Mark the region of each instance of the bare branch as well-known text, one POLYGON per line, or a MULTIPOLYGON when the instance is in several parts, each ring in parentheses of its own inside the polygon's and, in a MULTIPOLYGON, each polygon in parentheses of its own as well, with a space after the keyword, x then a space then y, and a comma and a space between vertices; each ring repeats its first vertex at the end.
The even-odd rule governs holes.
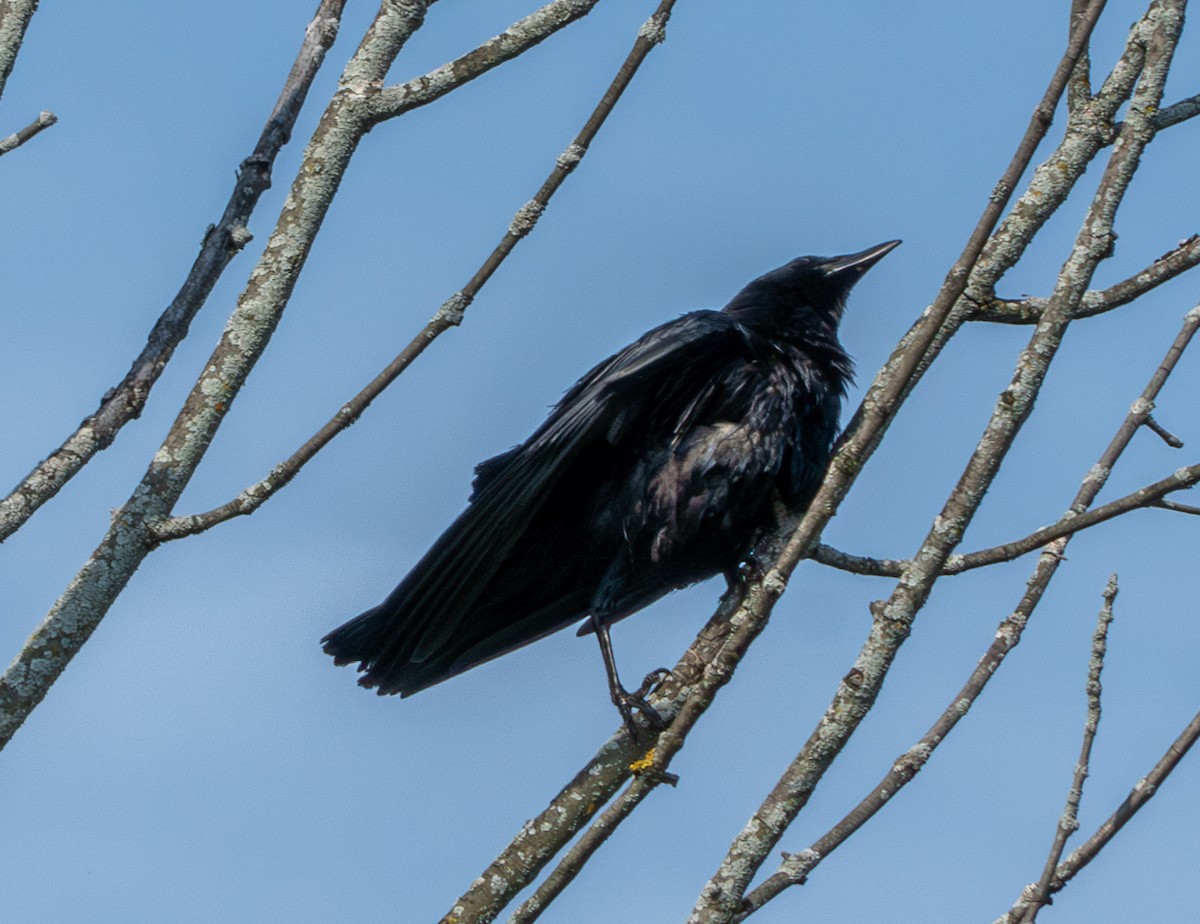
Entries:
MULTIPOLYGON (((571 883, 591 857, 616 829, 663 779, 649 774, 642 774, 635 777, 623 794, 608 806, 564 856, 531 897, 524 902, 510 918, 508 924, 532 924, 558 895, 571 883)), ((653 765, 652 752, 638 764, 653 765)))
POLYGON ((1161 500, 1156 502, 1155 506, 1172 511, 1195 515, 1200 515, 1200 506, 1188 505, 1165 500, 1161 500))
POLYGON ((1099 614, 1093 640, 1086 687, 1087 713, 1079 757, 1063 812, 1056 827, 1056 832, 1041 879, 1031 887, 1028 906, 1022 920, 1034 924, 1039 910, 1051 900, 1050 887, 1068 838, 1079 828, 1078 813, 1084 785, 1089 772, 1090 754, 1101 716, 1101 674, 1103 669, 1108 628, 1113 618, 1113 604, 1118 592, 1117 575, 1112 574, 1103 595, 1104 602, 1099 614))
POLYGON ((8 136, 0 139, 0 155, 6 154, 27 142, 47 128, 55 124, 59 120, 53 112, 43 110, 31 124, 8 136))
POLYGON ((1179 438, 1162 427, 1152 415, 1148 415, 1144 423, 1145 426, 1172 448, 1184 448, 1184 442, 1179 438))
POLYGON ((131 497, 116 512, 106 535, 0 679, 0 747, 4 747, 90 636, 155 543, 148 524, 168 515, 195 471, 247 376, 265 349, 281 317, 313 241, 351 157, 366 129, 364 97, 377 87, 406 41, 421 25, 431 0, 390 0, 382 5, 344 70, 340 84, 305 151, 304 164, 293 183, 281 217, 219 341, 166 438, 131 497))
MULTIPOLYGON (((650 22, 659 24, 657 31, 643 28, 633 48, 582 129, 557 160, 554 167, 533 198, 516 213, 504 237, 463 288, 449 298, 402 352, 288 459, 275 466, 267 477, 245 489, 229 502, 204 513, 173 517, 154 526, 156 541, 163 542, 197 534, 234 517, 251 514, 292 479, 331 440, 355 422, 370 405, 439 335, 460 324, 474 298, 519 242, 534 226, 558 188, 584 157, 590 145, 648 53, 661 38, 675 0, 664 0, 650 22)), ((528 48, 546 37, 538 32, 517 28, 540 14, 534 14, 507 30, 502 37, 514 32, 525 36, 528 48)), ((546 22, 560 29, 584 13, 568 18, 563 10, 546 22)), ((467 70, 446 65, 465 81, 467 70)), ((574 9, 578 4, 564 4, 564 9, 574 9)), ((507 52, 516 53, 506 44, 507 52)), ((429 81, 429 75, 419 81, 429 81)))
MULTIPOLYGON (((1077 319, 1095 316, 1129 304, 1160 285, 1177 277, 1200 264, 1200 235, 1193 235, 1134 275, 1106 289, 1086 293, 1073 317, 1077 319)), ((1035 324, 1045 304, 1044 299, 1031 298, 1018 300, 996 299, 974 307, 969 320, 1011 324, 1035 324)))
POLYGON ((430 103, 497 66, 517 57, 563 28, 591 12, 598 0, 553 0, 470 52, 426 74, 399 85, 385 88, 371 101, 371 117, 374 124, 399 116, 410 110, 430 103))
POLYGON ((1200 94, 1196 94, 1169 106, 1161 108, 1155 116, 1155 124, 1159 131, 1192 118, 1200 114, 1200 94))
MULTIPOLYGON (((1089 864, 1124 826, 1158 791, 1174 769, 1200 737, 1200 713, 1197 713, 1148 774, 1137 783, 1123 802, 1084 844, 1071 853, 1056 869, 1048 890, 1051 895, 1063 889, 1070 880, 1089 864)), ((1018 924, 1026 912, 1028 902, 1024 894, 1008 912, 996 920, 993 924, 1018 924)))
POLYGON ((39 0, 0 0, 0 95, 2 95, 8 78, 12 70, 30 20, 37 9, 39 0))
MULTIPOLYGON (((884 433, 902 397, 921 372, 918 363, 907 361, 902 346, 877 378, 853 428, 853 438, 844 440, 822 487, 797 528, 797 516, 787 516, 781 529, 760 544, 755 557, 768 565, 764 575, 732 589, 673 671, 673 677, 653 699, 655 709, 674 720, 658 738, 654 751, 654 768, 663 772, 682 747, 689 732, 736 667, 749 645, 766 624, 771 608, 784 589, 788 575, 823 528, 884 433)), ((582 826, 580 807, 613 797, 624 778, 606 771, 610 764, 602 751, 533 823, 538 827, 535 839, 528 825, 478 880, 472 891, 481 891, 486 883, 499 883, 507 894, 492 907, 502 907, 516 889, 528 883, 535 874, 582 826), (593 772, 606 774, 607 786, 593 785, 593 772), (557 807, 567 808, 560 818, 557 807)), ((1030 123, 1029 128, 958 262, 948 275, 941 294, 906 338, 906 344, 930 342, 958 297, 990 231, 1002 214, 1011 190, 1028 165, 1041 138, 1103 3, 1097 3, 1070 45, 1030 123)), ((485 915, 460 917, 460 921, 487 920, 485 915)), ((452 914, 458 917, 462 907, 457 905, 452 914)))
POLYGON ((1111 251, 1113 219, 1153 133, 1147 114, 1157 107, 1183 20, 1180 0, 1159 5, 1149 13, 1156 26, 1149 35, 1145 63, 1121 137, 1113 150, 1068 259, 1063 266, 1049 304, 1019 360, 1012 381, 1000 397, 977 448, 909 568, 888 599, 872 605, 873 624, 869 636, 826 713, 798 755, 734 841, 723 861, 698 898, 688 924, 712 924, 729 921, 737 914, 748 884, 808 799, 823 774, 873 704, 884 679, 949 554, 958 543, 1032 407, 1069 322, 1097 266, 1111 251))
MULTIPOLYGON (((1040 555, 1019 604, 999 625, 991 644, 963 686, 922 738, 897 759, 882 781, 832 828, 806 850, 786 855, 778 871, 747 895, 740 907, 737 920, 744 919, 791 886, 803 884, 814 868, 887 804, 917 774, 976 701, 1008 655, 1018 645, 1027 624, 1058 569, 1072 536, 1066 535, 1052 542, 1040 555)), ((1187 313, 1182 328, 1100 458, 1084 478, 1070 510, 1082 514, 1096 498, 1115 465, 1142 425, 1142 420, 1176 366, 1200 322, 1200 310, 1187 313)))
MULTIPOLYGON (((940 575, 954 575, 977 568, 1008 561, 1037 550, 1064 536, 1069 536, 1137 509, 1165 506, 1162 497, 1179 490, 1189 489, 1200 482, 1200 464, 1179 469, 1171 475, 1106 504, 1083 513, 1069 512, 1058 522, 1040 529, 1022 539, 967 554, 948 556, 940 575)), ((875 576, 900 577, 914 566, 911 560, 878 559, 856 556, 819 544, 810 557, 823 564, 852 573, 875 576)))
POLYGON ((82 422, 65 442, 32 470, 0 504, 0 541, 15 533, 41 505, 54 496, 95 454, 109 447, 125 424, 139 417, 153 387, 225 268, 251 238, 246 226, 262 194, 271 186, 271 169, 279 152, 287 142, 312 82, 328 50, 335 40, 345 0, 321 0, 277 101, 250 156, 242 162, 235 186, 219 222, 207 230, 199 252, 181 289, 156 322, 140 355, 136 358, 123 380, 103 396, 99 408, 82 422))

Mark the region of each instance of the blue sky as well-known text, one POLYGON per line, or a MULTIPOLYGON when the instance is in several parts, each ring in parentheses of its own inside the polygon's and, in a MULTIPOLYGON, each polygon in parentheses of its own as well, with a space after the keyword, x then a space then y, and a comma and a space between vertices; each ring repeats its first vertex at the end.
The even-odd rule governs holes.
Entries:
MULTIPOLYGON (((6 919, 57 922, 434 920, 614 729, 596 646, 566 632, 405 701, 368 696, 319 652, 318 637, 384 596, 466 502, 473 463, 521 441, 579 374, 650 327, 695 307, 720 307, 745 281, 802 253, 843 253, 895 237, 906 241, 856 288, 842 331, 864 385, 939 286, 1009 157, 1062 50, 1068 3, 891 4, 679 1, 667 36, 538 226, 479 297, 462 328, 446 335, 356 424, 256 515, 154 552, 89 643, 0 758, 0 878, 6 919)), ((275 98, 315 3, 43 3, 0 105, 0 133, 52 108, 61 122, 2 162, 0 254, 6 297, 0 483, 15 484, 120 378, 183 277, 275 98)), ((1122 579, 1105 678, 1105 709, 1081 816, 1085 834, 1103 820, 1196 711, 1195 518, 1144 510, 1078 538, 1019 649, 922 775, 811 878, 753 920, 992 920, 1041 869, 1077 754, 1089 640, 1107 575, 1122 579)), ((383 366, 474 271, 587 116, 654 4, 611 1, 546 44, 434 106, 373 130, 357 154, 279 330, 178 508, 189 513, 223 502, 289 454, 383 366)), ((682 920, 734 836, 811 730, 868 631, 867 604, 891 585, 805 563, 764 635, 675 763, 681 786, 656 792, 545 917, 546 921, 682 920)), ((0 644, 14 654, 98 540, 139 477, 209 352, 279 209, 319 110, 375 8, 350 0, 340 36, 250 228, 257 238, 228 271, 137 422, 0 550, 0 644)), ((1183 278, 1124 310, 1074 325, 1031 419, 968 535, 964 550, 1009 540, 1059 517, 1197 300, 1195 279, 1183 278)), ((825 537, 858 553, 904 557, 916 548, 966 460, 1029 330, 979 326, 965 330, 922 382, 825 537)), ((804 849, 856 803, 948 703, 1022 592, 1031 558, 940 582, 873 711, 780 847, 804 849)), ((1158 797, 1041 918, 1045 921, 1195 920, 1198 767, 1185 761, 1158 797)), ((1095 281, 1111 285, 1196 231, 1195 121, 1156 140, 1118 218, 1119 247, 1095 281)), ((1142 432, 1101 498, 1111 499, 1197 460, 1200 362, 1188 355, 1159 400, 1158 418, 1189 444, 1178 452, 1142 432)), ((676 659, 711 612, 721 589, 713 582, 674 595, 616 629, 617 657, 629 677, 676 659)), ((529 12, 532 2, 441 0, 392 70, 397 81, 433 68, 529 12)), ((1004 295, 1048 292, 1099 171, 1095 169, 1001 289, 1004 295)), ((1094 73, 1106 72, 1140 6, 1112 1, 1095 39, 1094 73)), ((1196 37, 1185 33, 1166 99, 1192 95, 1200 82, 1196 37)))

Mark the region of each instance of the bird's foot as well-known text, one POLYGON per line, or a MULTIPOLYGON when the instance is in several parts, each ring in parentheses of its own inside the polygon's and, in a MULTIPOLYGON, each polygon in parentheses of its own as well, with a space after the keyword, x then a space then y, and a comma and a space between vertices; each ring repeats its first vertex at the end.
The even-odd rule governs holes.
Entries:
POLYGON ((648 701, 647 696, 671 675, 664 668, 649 673, 638 690, 630 692, 620 688, 614 692, 613 701, 621 715, 623 723, 635 742, 641 742, 643 729, 637 722, 634 716, 635 712, 641 713, 645 725, 654 733, 661 732, 667 725, 666 721, 648 701))
POLYGON ((642 699, 655 692, 667 681, 673 678, 673 673, 668 669, 664 668, 660 668, 647 673, 642 684, 637 691, 633 695, 642 699))

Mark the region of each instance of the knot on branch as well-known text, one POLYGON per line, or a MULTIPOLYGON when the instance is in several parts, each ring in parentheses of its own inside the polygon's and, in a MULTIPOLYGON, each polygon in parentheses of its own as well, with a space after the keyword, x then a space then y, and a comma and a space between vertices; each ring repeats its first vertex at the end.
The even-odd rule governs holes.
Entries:
POLYGON ((1154 402, 1140 395, 1130 406, 1130 414, 1139 418, 1148 416, 1153 410, 1155 406, 1154 402))
POLYGON ((238 224, 231 228, 228 234, 228 238, 231 248, 235 251, 239 251, 245 247, 249 242, 253 240, 253 236, 244 225, 238 224))
POLYGON ((460 291, 455 293, 444 302, 435 313, 434 322, 443 323, 449 326, 459 326, 462 322, 466 308, 471 304, 471 299, 465 292, 460 291))
POLYGON ((653 15, 641 27, 638 33, 638 37, 652 44, 660 44, 665 41, 665 32, 666 30, 665 19, 657 15, 653 15))
POLYGON ((804 884, 808 873, 821 861, 821 855, 811 847, 796 853, 784 853, 780 871, 791 881, 798 884, 804 884))
POLYGON ((557 167, 567 173, 572 172, 582 159, 586 152, 586 148, 576 143, 572 143, 559 155, 556 161, 557 167))
POLYGON ((544 204, 536 200, 530 200, 518 210, 510 225, 509 231, 514 237, 523 238, 533 229, 544 210, 544 204))

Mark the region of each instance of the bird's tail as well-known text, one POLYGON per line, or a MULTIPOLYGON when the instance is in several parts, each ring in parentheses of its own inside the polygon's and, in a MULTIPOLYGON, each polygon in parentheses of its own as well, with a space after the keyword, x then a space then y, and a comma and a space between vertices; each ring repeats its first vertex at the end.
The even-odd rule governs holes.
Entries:
POLYGON ((377 618, 378 607, 373 607, 326 635, 321 641, 324 652, 333 657, 335 664, 340 666, 354 662, 370 660, 376 655, 385 641, 385 622, 377 618))

